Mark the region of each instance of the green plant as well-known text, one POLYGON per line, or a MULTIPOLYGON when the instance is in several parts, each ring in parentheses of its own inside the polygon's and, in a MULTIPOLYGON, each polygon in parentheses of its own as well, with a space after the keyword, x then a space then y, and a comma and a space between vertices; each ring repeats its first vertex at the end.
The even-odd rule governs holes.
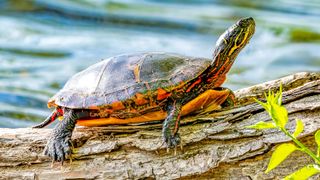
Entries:
POLYGON ((276 93, 269 91, 268 95, 265 94, 266 99, 266 103, 256 100, 269 114, 272 120, 271 122, 267 122, 261 121, 253 125, 246 127, 257 129, 277 129, 283 132, 287 137, 291 138, 294 143, 284 143, 278 146, 273 153, 270 160, 266 171, 265 173, 271 172, 270 171, 275 168, 283 161, 293 152, 298 150, 307 154, 314 160, 314 164, 309 164, 287 176, 283 179, 288 180, 299 180, 306 179, 320 172, 320 129, 315 134, 315 139, 317 146, 317 152, 316 154, 299 141, 297 138, 299 134, 303 132, 304 128, 304 124, 300 119, 296 119, 296 124, 295 131, 291 134, 285 127, 288 121, 288 113, 286 109, 282 104, 282 86, 280 86, 280 90, 276 93))

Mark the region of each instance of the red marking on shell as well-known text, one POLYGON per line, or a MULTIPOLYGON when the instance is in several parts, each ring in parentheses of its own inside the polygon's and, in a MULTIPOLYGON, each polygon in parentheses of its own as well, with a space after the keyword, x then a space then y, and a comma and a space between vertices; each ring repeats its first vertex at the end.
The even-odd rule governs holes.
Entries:
POLYGON ((186 91, 186 92, 190 92, 192 88, 193 88, 200 83, 201 83, 202 79, 201 81, 201 78, 197 78, 199 79, 197 80, 193 83, 190 85, 190 86, 186 91))
POLYGON ((100 107, 95 105, 91 105, 93 106, 90 106, 87 108, 92 109, 100 109, 100 107))
POLYGON ((165 99, 171 95, 172 94, 168 92, 161 88, 157 88, 159 89, 156 91, 158 91, 157 100, 160 100, 158 101, 165 99))
POLYGON ((144 95, 140 93, 137 93, 136 95, 136 99, 134 101, 136 105, 143 105, 148 103, 149 101, 145 99, 144 100, 144 95))
POLYGON ((118 101, 111 104, 113 110, 120 110, 125 109, 125 107, 121 101, 118 101))

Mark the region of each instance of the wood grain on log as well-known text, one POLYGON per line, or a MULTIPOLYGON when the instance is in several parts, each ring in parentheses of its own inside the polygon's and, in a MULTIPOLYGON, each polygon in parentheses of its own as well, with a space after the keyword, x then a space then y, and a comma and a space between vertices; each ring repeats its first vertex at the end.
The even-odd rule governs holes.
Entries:
POLYGON ((114 126, 90 128, 78 127, 73 134, 73 142, 75 149, 74 159, 72 163, 66 163, 62 166, 57 162, 51 168, 51 160, 41 154, 52 129, 33 129, 29 128, 13 129, 0 129, 0 177, 6 179, 122 179, 137 179, 146 178, 167 179, 178 178, 185 179, 202 178, 225 179, 267 179, 280 178, 313 161, 299 152, 293 153, 288 160, 284 161, 280 166, 268 174, 263 174, 275 145, 290 140, 277 130, 265 130, 259 131, 245 128, 246 126, 254 124, 260 121, 271 121, 267 113, 252 99, 256 98, 263 99, 263 94, 269 90, 276 90, 282 82, 283 86, 283 102, 289 113, 289 122, 287 127, 290 131, 294 131, 296 118, 301 119, 305 125, 305 129, 300 138, 311 147, 315 147, 313 136, 314 132, 320 128, 320 73, 298 73, 293 75, 244 89, 239 90, 235 92, 239 103, 236 107, 212 112, 200 113, 182 119, 180 132, 182 139, 183 149, 178 148, 176 154, 172 150, 168 153, 161 142, 161 123, 120 126, 114 126))

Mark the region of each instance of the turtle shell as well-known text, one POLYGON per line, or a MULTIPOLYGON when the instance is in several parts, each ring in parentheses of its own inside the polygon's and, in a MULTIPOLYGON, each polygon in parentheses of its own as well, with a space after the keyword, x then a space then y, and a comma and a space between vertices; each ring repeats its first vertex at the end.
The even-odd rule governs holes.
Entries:
POLYGON ((74 75, 57 94, 50 99, 47 106, 59 106, 77 109, 98 109, 103 106, 109 105, 119 101, 122 102, 136 96, 138 94, 145 95, 143 94, 150 93, 157 94, 160 88, 168 92, 174 90, 174 87, 180 86, 194 79, 205 70, 209 67, 212 60, 208 59, 184 56, 177 54, 175 54, 156 52, 144 53, 130 54, 117 56, 101 61, 74 75))

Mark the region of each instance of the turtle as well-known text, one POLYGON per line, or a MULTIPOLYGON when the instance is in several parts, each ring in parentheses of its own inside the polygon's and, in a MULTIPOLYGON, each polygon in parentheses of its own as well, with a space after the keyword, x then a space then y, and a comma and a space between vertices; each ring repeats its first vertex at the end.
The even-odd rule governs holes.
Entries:
POLYGON ((213 54, 213 59, 187 56, 173 53, 159 52, 144 52, 120 55, 103 60, 72 76, 66 83, 63 88, 48 101, 48 107, 55 110, 41 123, 33 128, 43 128, 58 118, 62 119, 54 128, 44 150, 44 154, 51 157, 53 161, 63 162, 66 158, 70 158, 72 149, 71 136, 76 125, 85 126, 100 126, 139 123, 155 121, 162 121, 162 138, 167 148, 177 147, 181 142, 179 131, 181 117, 204 109, 217 109, 235 105, 235 95, 230 89, 221 87, 231 66, 239 53, 248 43, 255 31, 255 21, 251 16, 239 20, 225 31, 218 39, 213 54))

